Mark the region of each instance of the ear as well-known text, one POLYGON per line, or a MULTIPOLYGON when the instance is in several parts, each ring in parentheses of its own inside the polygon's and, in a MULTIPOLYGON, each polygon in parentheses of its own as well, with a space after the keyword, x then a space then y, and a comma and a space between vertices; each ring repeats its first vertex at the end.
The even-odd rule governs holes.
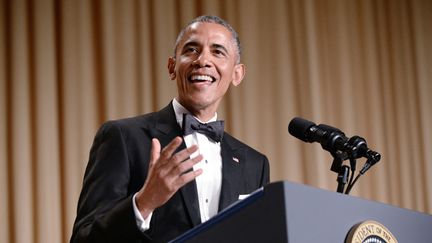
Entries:
POLYGON ((169 77, 171 80, 175 80, 176 79, 176 75, 175 70, 176 61, 174 57, 169 57, 168 62, 168 67, 169 77))
POLYGON ((241 64, 236 64, 236 66, 234 68, 232 84, 235 86, 238 86, 242 81, 245 75, 245 65, 240 63, 241 64))

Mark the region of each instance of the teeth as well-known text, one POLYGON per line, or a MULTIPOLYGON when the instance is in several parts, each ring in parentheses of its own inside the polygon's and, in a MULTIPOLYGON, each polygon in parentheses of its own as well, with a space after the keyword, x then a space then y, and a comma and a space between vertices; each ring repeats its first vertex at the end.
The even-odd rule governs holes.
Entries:
POLYGON ((213 81, 212 77, 207 75, 192 75, 191 80, 195 81, 196 80, 210 81, 211 82, 213 81))

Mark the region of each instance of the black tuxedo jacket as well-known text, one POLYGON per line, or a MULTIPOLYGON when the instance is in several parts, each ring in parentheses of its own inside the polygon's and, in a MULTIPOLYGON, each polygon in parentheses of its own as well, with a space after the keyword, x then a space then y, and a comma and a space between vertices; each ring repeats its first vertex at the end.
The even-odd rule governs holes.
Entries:
MULTIPOLYGON (((107 122, 101 126, 95 137, 90 153, 89 160, 84 177, 83 185, 78 204, 77 216, 74 224, 71 242, 165 242, 170 240, 201 223, 196 186, 195 181, 190 182, 182 188, 165 204, 153 212, 149 230, 142 233, 137 227, 132 205, 132 197, 143 185, 147 175, 152 138, 158 138, 162 147, 166 146, 175 136, 182 136, 180 128, 176 121, 175 114, 171 103, 160 111, 136 117, 107 122)), ((269 182, 269 166, 267 158, 263 155, 229 135, 225 133, 221 143, 222 165, 222 184, 219 211, 238 200, 239 194, 248 194, 263 186, 269 182)), ((183 141, 182 149, 186 147, 183 141)))

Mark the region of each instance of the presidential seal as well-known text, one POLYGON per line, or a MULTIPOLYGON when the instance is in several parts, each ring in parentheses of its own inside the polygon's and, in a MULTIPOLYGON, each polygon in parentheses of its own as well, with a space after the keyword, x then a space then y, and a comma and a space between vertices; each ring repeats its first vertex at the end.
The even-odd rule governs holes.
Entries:
POLYGON ((393 235, 386 227, 379 223, 375 221, 367 220, 353 226, 350 230, 344 243, 398 243, 397 239, 393 235))

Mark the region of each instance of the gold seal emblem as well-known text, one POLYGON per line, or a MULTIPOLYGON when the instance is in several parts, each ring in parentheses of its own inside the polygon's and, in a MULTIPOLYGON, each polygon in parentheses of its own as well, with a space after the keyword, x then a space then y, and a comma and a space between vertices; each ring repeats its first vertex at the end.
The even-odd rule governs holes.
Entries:
POLYGON ((345 241, 345 243, 398 243, 397 239, 393 235, 386 227, 379 223, 371 220, 367 220, 355 225, 351 228, 345 241))

